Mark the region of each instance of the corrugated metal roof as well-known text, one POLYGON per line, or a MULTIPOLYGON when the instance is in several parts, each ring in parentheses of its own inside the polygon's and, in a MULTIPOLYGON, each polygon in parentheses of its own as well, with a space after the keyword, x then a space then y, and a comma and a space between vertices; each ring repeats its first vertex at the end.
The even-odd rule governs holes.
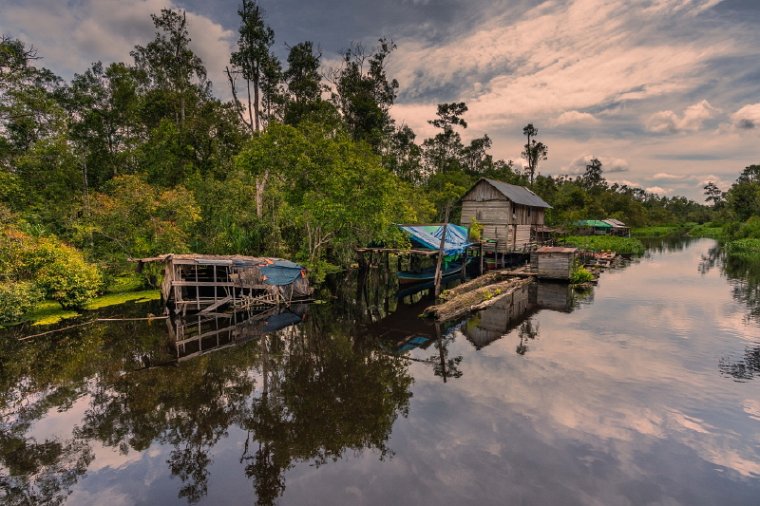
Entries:
POLYGON ((576 226, 584 227, 603 228, 607 229, 612 228, 612 225, 601 220, 580 220, 576 222, 576 226))
POLYGON ((490 184, 511 201, 517 204, 535 207, 550 208, 552 207, 537 195, 527 188, 520 186, 509 184, 501 181, 485 178, 482 179, 490 184))
POLYGON ((610 218, 603 220, 603 221, 613 226, 613 228, 627 228, 625 224, 624 223, 620 221, 615 219, 610 218))

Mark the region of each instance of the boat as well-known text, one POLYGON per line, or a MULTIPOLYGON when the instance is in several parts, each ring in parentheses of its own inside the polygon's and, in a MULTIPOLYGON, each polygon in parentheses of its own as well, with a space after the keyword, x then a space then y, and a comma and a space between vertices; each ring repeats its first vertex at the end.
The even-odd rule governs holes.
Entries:
MULTIPOLYGON (((434 281, 435 275, 435 267, 431 267, 418 272, 400 271, 396 273, 399 281, 399 285, 406 285, 426 282, 427 281, 434 281)), ((461 263, 450 265, 449 267, 442 270, 442 277, 454 276, 461 273, 463 267, 461 263)))

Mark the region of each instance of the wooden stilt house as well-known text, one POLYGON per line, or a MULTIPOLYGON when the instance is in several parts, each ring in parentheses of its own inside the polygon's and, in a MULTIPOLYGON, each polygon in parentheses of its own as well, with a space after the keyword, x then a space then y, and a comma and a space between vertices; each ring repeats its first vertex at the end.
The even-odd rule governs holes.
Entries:
POLYGON ((531 242, 533 229, 544 226, 545 211, 550 205, 526 187, 519 186, 492 179, 482 178, 462 198, 461 225, 469 227, 474 220, 483 226, 481 237, 482 241, 492 241, 496 251, 502 253, 522 250, 531 242))

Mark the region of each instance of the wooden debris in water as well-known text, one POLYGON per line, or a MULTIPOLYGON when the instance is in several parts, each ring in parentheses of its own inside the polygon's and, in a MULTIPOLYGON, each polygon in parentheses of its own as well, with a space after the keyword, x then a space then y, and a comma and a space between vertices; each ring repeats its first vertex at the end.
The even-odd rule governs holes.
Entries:
POLYGON ((424 315, 428 317, 432 317, 439 321, 452 320, 489 306, 497 301, 503 296, 510 294, 515 290, 532 282, 532 278, 518 279, 513 278, 505 281, 474 289, 460 294, 454 298, 443 303, 429 307, 425 310, 424 315))
POLYGON ((442 293, 441 298, 445 300, 450 300, 462 294, 481 287, 492 284, 514 277, 504 271, 493 271, 491 272, 467 282, 446 290, 442 293))

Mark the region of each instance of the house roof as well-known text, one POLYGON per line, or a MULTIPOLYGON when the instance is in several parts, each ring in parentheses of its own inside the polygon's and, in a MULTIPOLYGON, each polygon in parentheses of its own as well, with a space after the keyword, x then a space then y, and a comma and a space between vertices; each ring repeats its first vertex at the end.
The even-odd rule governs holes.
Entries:
POLYGON ((514 203, 533 207, 550 208, 552 207, 537 195, 527 188, 526 187, 509 184, 501 181, 486 178, 482 178, 481 181, 486 181, 506 197, 514 203))

